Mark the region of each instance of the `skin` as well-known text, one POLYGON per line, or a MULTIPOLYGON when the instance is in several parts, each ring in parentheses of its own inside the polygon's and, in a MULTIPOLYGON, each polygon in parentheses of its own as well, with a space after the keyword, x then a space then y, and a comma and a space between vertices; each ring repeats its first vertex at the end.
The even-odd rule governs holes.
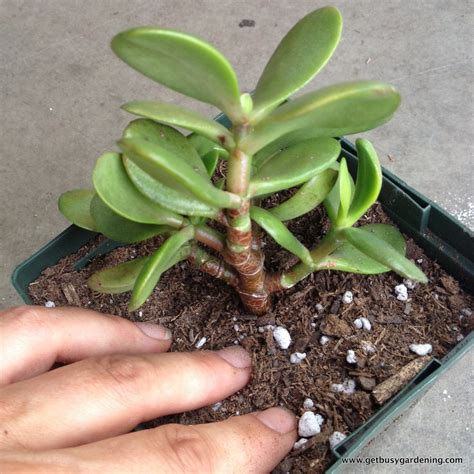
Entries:
POLYGON ((130 432, 137 424, 154 418, 210 405, 235 393, 247 383, 251 374, 251 358, 242 347, 234 346, 218 351, 201 351, 190 353, 166 353, 171 343, 171 333, 161 326, 145 323, 134 323, 118 317, 75 308, 50 308, 23 306, 0 312, 0 472, 57 473, 94 472, 133 473, 159 472, 164 473, 262 473, 271 471, 291 449, 296 439, 296 418, 291 412, 279 407, 231 418, 221 422, 201 425, 166 424, 154 429, 130 432), (67 365, 50 370, 56 361, 67 365))

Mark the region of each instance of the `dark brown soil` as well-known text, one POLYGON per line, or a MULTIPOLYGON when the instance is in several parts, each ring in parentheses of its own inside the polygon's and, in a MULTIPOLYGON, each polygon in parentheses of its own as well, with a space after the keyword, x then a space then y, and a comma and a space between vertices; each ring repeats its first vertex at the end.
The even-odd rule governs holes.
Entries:
MULTIPOLYGON (((392 272, 370 277, 327 271, 316 273, 286 292, 275 296, 273 312, 259 319, 245 313, 233 289, 184 263, 179 264, 165 274, 153 294, 139 312, 129 314, 126 307, 129 294, 111 296, 94 294, 86 287, 86 280, 95 271, 138 256, 149 254, 160 243, 159 239, 117 249, 105 257, 98 258, 81 271, 75 272, 72 267, 77 258, 98 243, 98 239, 76 254, 65 258, 47 270, 29 287, 34 304, 43 304, 50 299, 58 305, 75 305, 123 316, 134 321, 159 322, 172 329, 174 336, 173 351, 192 351, 200 337, 208 338, 203 349, 218 349, 238 342, 253 354, 254 368, 252 380, 244 389, 223 402, 219 409, 210 407, 170 417, 165 420, 191 424, 215 421, 281 404, 302 415, 304 398, 310 397, 315 403, 314 411, 321 414, 325 420, 321 434, 311 438, 302 450, 291 453, 275 472, 310 473, 322 472, 331 459, 328 438, 334 430, 349 434, 371 416, 377 408, 367 390, 399 371, 401 367, 417 356, 410 352, 409 345, 413 343, 431 343, 434 357, 441 357, 472 329, 473 316, 462 316, 462 309, 473 308, 473 298, 460 288, 459 284, 434 262, 427 258, 412 241, 408 241, 408 256, 417 261, 431 282, 409 291, 408 302, 397 301, 393 288, 403 280, 392 272), (283 326, 289 330, 293 342, 288 350, 281 350, 275 344, 269 324, 283 326), (343 382, 348 377, 358 382, 355 394, 347 395, 331 392, 331 384, 343 382), (363 315, 372 322, 372 332, 355 329, 353 321, 363 315), (295 351, 308 353, 302 364, 290 364, 289 355, 295 351), (358 365, 351 365, 346 362, 346 353, 351 348, 357 355, 358 365), (351 304, 342 304, 341 297, 347 289, 353 292, 355 298, 351 304), (376 349, 376 353, 366 355, 362 347, 369 341, 376 349), (331 341, 323 346, 318 342, 324 332, 331 335, 331 341), (318 312, 315 306, 319 303, 325 308, 318 312)), ((325 219, 319 209, 291 223, 290 229, 306 244, 311 246, 323 232, 325 219)), ((291 265, 292 258, 271 241, 266 239, 267 266, 273 270, 291 265)), ((377 205, 362 222, 389 222, 377 205)), ((147 426, 156 426, 159 421, 152 422, 147 426)))

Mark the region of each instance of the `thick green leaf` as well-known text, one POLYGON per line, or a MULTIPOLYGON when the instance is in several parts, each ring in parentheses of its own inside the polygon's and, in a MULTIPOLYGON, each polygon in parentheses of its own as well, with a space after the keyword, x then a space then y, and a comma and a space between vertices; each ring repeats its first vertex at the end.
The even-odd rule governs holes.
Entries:
POLYGON ((159 145, 160 148, 173 155, 178 159, 186 162, 193 168, 195 172, 206 178, 208 176, 207 171, 201 159, 199 154, 191 142, 178 131, 171 127, 166 125, 157 123, 147 119, 138 119, 131 122, 126 128, 123 133, 123 138, 128 139, 142 139, 155 144, 159 145))
MULTIPOLYGON (((360 251, 349 242, 344 240, 343 244, 327 257, 318 263, 318 269, 327 269, 362 274, 377 274, 391 271, 389 267, 371 258, 360 251)), ((396 227, 384 224, 369 224, 361 228, 370 232, 375 235, 387 245, 391 247, 403 257, 406 251, 406 245, 403 237, 396 227)))
MULTIPOLYGON (((355 189, 355 185, 351 176, 348 171, 345 159, 343 158, 338 168, 339 171, 337 180, 333 188, 324 200, 324 204, 330 221, 335 225, 338 221, 338 217, 341 203, 340 190, 346 191, 349 185, 351 191, 349 199, 349 204, 355 189), (340 184, 342 179, 345 184, 340 184), (342 162, 344 162, 345 166, 342 166, 342 162)), ((349 196, 345 193, 344 198, 346 207, 348 210, 348 206, 347 202, 349 196)))
POLYGON ((209 152, 214 150, 218 152, 220 159, 227 159, 229 155, 228 151, 220 145, 198 134, 194 133, 187 136, 187 140, 191 143, 201 157, 205 156, 209 152))
POLYGON ((425 274, 414 264, 406 258, 384 240, 377 235, 373 230, 364 227, 358 228, 348 228, 343 230, 343 236, 356 248, 361 252, 380 263, 388 267, 400 275, 407 278, 426 283, 428 280, 425 274))
POLYGON ((191 225, 182 229, 167 239, 155 253, 151 256, 142 269, 136 280, 128 307, 130 311, 134 311, 140 307, 152 293, 162 274, 169 266, 169 264, 183 246, 194 237, 194 229, 191 225))
POLYGON ((375 81, 358 81, 333 85, 304 95, 281 106, 257 125, 252 133, 247 136, 241 143, 242 149, 248 153, 253 154, 278 138, 298 130, 310 128, 314 130, 313 137, 322 136, 335 137, 352 134, 372 129, 388 121, 399 106, 400 97, 394 86, 375 81))
MULTIPOLYGON (((125 157, 124 163, 128 176, 140 192, 153 201, 177 213, 192 216, 202 216, 213 217, 219 210, 199 200, 185 188, 177 183, 172 187, 168 186, 157 180, 144 171, 132 161, 125 157)), ((186 139, 177 131, 165 125, 158 124, 149 120, 140 119, 131 122, 125 130, 123 136, 127 138, 137 138, 146 140, 152 143, 158 143, 172 154, 180 156, 193 166, 200 175, 207 178, 207 170, 191 140, 186 139)), ((208 143, 220 147, 201 136, 195 135, 208 143)), ((201 146, 205 144, 200 140, 201 146)))
POLYGON ((93 181, 95 189, 102 201, 116 213, 127 219, 136 222, 148 224, 164 224, 176 227, 181 227, 184 222, 183 217, 178 215, 156 203, 150 200, 141 193, 138 190, 130 180, 123 164, 121 156, 116 153, 107 153, 98 158, 93 174, 93 181))
POLYGON ((338 179, 339 199, 339 203, 338 216, 336 221, 336 225, 345 220, 347 216, 354 192, 354 184, 351 176, 348 169, 346 159, 342 158, 340 163, 338 179))
POLYGON ((215 142, 228 148, 232 148, 235 144, 231 133, 224 127, 217 122, 190 110, 172 104, 159 102, 145 101, 134 101, 123 105, 122 108, 130 113, 150 119, 154 121, 173 126, 181 127, 197 133, 215 142))
POLYGON ((180 32, 149 27, 139 27, 121 33, 114 37, 111 45, 114 52, 126 63, 146 76, 176 91, 204 102, 212 104, 224 111, 233 119, 241 117, 240 94, 236 75, 232 67, 225 57, 213 47, 200 39, 180 32))
POLYGON ((83 189, 78 189, 65 192, 59 197, 58 206, 60 211, 69 221, 78 226, 85 229, 95 231, 96 229, 95 223, 90 212, 90 206, 92 199, 95 194, 93 190, 83 189))
POLYGON ((95 273, 86 281, 89 288, 100 293, 115 294, 123 293, 132 290, 136 280, 145 263, 148 261, 149 257, 140 257, 133 260, 113 266, 113 267, 102 270, 95 273))
POLYGON ((340 152, 340 145, 338 141, 331 138, 318 138, 320 139, 308 140, 288 148, 275 155, 260 168, 251 179, 249 187, 249 196, 257 196, 274 192, 295 186, 307 181, 317 174, 326 169, 337 160, 340 152))
MULTIPOLYGON (((241 198, 234 194, 220 190, 213 186, 208 176, 204 177, 199 173, 181 157, 173 154, 160 144, 138 139, 124 139, 119 142, 119 145, 127 157, 155 179, 162 182, 165 185, 171 188, 184 187, 200 200, 213 207, 226 208, 238 208, 241 203, 241 198)), ((205 168, 201 161, 202 166, 205 168)))
POLYGON ((219 155, 218 151, 214 150, 208 153, 202 157, 202 160, 205 166, 210 177, 212 177, 213 176, 219 160, 219 155))
POLYGON ((270 212, 259 207, 253 206, 250 210, 250 217, 261 227, 282 247, 299 258, 308 266, 312 266, 313 262, 309 251, 288 229, 281 221, 270 213, 270 212))
POLYGON ((375 202, 380 192, 382 185, 382 173, 380 164, 375 149, 369 141, 364 139, 357 139, 356 144, 358 155, 358 165, 354 196, 344 225, 350 226, 358 220, 375 202))
POLYGON ((119 242, 132 243, 142 241, 152 237, 173 231, 171 227, 160 225, 142 224, 128 220, 115 213, 100 199, 98 195, 94 195, 91 204, 90 211, 96 225, 96 230, 111 239, 119 242))
POLYGON ((255 122, 267 114, 283 101, 310 81, 324 66, 331 57, 339 42, 342 30, 342 18, 340 12, 334 7, 324 7, 310 13, 300 20, 287 34, 280 43, 267 64, 257 85, 254 95, 254 111, 251 118, 255 122))
POLYGON ((336 169, 328 168, 315 176, 308 181, 291 197, 282 203, 270 209, 269 212, 278 219, 285 221, 293 219, 303 215, 309 212, 319 205, 326 197, 333 187, 338 175, 336 169))

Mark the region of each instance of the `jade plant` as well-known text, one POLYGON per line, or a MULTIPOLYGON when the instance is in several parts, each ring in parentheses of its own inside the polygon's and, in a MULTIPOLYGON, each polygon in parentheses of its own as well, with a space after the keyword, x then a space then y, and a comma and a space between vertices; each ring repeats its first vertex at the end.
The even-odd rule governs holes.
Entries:
POLYGON ((299 90, 321 70, 334 52, 341 36, 342 18, 336 7, 325 7, 312 12, 299 21, 282 40, 268 62, 252 95, 240 91, 235 72, 226 58, 212 46, 193 36, 166 29, 139 27, 120 33, 112 39, 112 50, 126 63, 146 76, 182 94, 215 106, 228 117, 227 126, 174 104, 152 101, 133 101, 121 107, 139 118, 130 122, 118 143, 121 152, 107 152, 98 159, 93 172, 93 190, 75 190, 64 193, 59 200, 59 209, 74 224, 100 233, 118 242, 133 243, 161 235, 166 239, 152 254, 97 272, 87 282, 93 290, 106 293, 131 292, 129 311, 137 310, 151 294, 165 271, 184 259, 236 289, 246 310, 261 315, 271 309, 271 294, 290 288, 313 272, 326 269, 363 274, 376 274, 392 270, 409 279, 425 282, 427 277, 405 256, 405 242, 399 231, 392 226, 383 224, 354 225, 376 201, 382 185, 381 167, 373 145, 366 139, 357 139, 358 164, 355 182, 350 174, 337 137, 368 131, 387 122, 399 106, 400 96, 393 86, 377 81, 344 82, 307 93, 289 101, 289 96, 299 90), (310 249, 304 246, 284 223, 310 212, 320 205, 324 205, 331 225, 326 235, 310 249), (262 231, 299 260, 290 268, 280 273, 266 272, 262 248, 262 231), (290 190, 287 199, 272 207, 262 206, 266 198, 284 190, 290 190), (174 127, 191 131, 187 137, 174 127))

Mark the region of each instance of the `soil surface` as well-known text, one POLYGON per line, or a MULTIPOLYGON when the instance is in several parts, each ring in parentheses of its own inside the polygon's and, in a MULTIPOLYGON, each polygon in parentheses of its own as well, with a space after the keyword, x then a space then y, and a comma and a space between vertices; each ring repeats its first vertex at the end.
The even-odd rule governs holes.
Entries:
MULTIPOLYGON (((313 437, 300 449, 292 451, 274 472, 321 473, 332 459, 328 440, 333 431, 350 434, 378 409, 370 394, 373 387, 393 375, 417 356, 409 350, 410 344, 430 343, 433 347, 432 356, 441 358, 473 328, 473 317, 467 309, 473 309, 473 297, 463 290, 458 283, 408 239, 408 254, 428 276, 431 283, 408 290, 409 299, 405 302, 397 300, 394 288, 403 280, 392 272, 371 276, 325 271, 315 273, 286 292, 275 295, 273 311, 260 319, 245 313, 235 292, 224 284, 184 263, 179 264, 164 274, 153 294, 139 311, 129 314, 127 310, 128 293, 120 295, 93 294, 86 286, 86 280, 93 272, 136 257, 150 254, 162 240, 156 239, 117 249, 105 256, 96 259, 79 272, 74 271, 73 264, 101 241, 99 237, 77 253, 63 259, 56 265, 45 270, 39 278, 30 285, 30 294, 35 304, 42 304, 51 299, 57 306, 74 305, 122 316, 134 321, 158 322, 170 328, 174 336, 172 351, 193 351, 197 342, 203 337, 208 338, 201 350, 212 350, 239 343, 253 355, 254 365, 252 380, 244 389, 217 405, 146 423, 148 427, 171 421, 186 424, 211 422, 277 405, 284 405, 300 416, 304 413, 303 402, 308 397, 314 401, 313 411, 325 418, 320 434, 313 437), (291 333, 292 343, 288 350, 279 349, 273 337, 271 326, 283 326, 291 333), (348 378, 357 383, 354 394, 336 393, 331 384, 342 384, 348 378), (372 327, 370 332, 354 327, 354 319, 367 317, 372 327), (301 364, 291 364, 288 357, 295 352, 307 353, 301 364), (357 364, 349 364, 346 360, 347 350, 355 351, 357 364), (341 299, 346 290, 353 293, 353 302, 345 305, 341 299), (329 337, 329 342, 321 346, 320 339, 323 334, 329 337), (375 353, 366 353, 367 344, 374 346, 375 353)), ((290 223, 289 227, 305 245, 312 246, 327 228, 327 222, 322 210, 316 210, 290 223)), ((290 266, 295 260, 269 239, 265 239, 266 267, 275 270, 290 266)), ((390 222, 379 206, 375 206, 360 222, 390 222)))

